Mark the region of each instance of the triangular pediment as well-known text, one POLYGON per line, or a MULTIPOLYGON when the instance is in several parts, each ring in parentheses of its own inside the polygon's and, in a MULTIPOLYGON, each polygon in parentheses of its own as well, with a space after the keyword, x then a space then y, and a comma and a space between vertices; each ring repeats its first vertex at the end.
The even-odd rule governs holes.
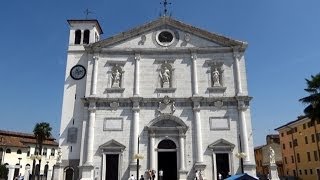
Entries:
POLYGON ((122 144, 113 139, 101 145, 99 148, 105 150, 121 150, 121 151, 125 149, 126 147, 122 144))
POLYGON ((220 139, 216 141, 208 146, 208 148, 214 151, 223 150, 228 151, 232 151, 235 146, 235 145, 223 139, 220 139))
MULTIPOLYGON (((242 48, 246 48, 247 43, 242 41, 236 40, 214 33, 189 25, 182 22, 169 17, 160 17, 158 19, 143 25, 137 27, 119 34, 97 42, 89 45, 87 48, 91 49, 100 48, 112 47, 118 44, 124 43, 129 40, 135 39, 136 38, 140 38, 141 35, 146 34, 153 31, 165 28, 178 30, 196 37, 204 41, 212 42, 211 43, 216 46, 227 47, 232 47, 237 46, 242 48)), ((180 37, 181 39, 184 37, 180 37)))

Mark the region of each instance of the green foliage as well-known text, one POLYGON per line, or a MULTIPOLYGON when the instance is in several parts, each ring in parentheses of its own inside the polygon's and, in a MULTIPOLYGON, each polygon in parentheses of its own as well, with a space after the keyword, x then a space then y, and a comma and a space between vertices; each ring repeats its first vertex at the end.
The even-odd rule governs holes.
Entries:
POLYGON ((7 179, 8 172, 8 168, 7 170, 6 165, 0 165, 0 178, 5 179, 7 179))
POLYGON ((307 87, 304 89, 308 94, 309 92, 309 96, 304 97, 299 100, 301 102, 307 105, 307 106, 304 110, 305 115, 311 119, 312 120, 320 119, 320 73, 318 73, 318 74, 314 76, 312 75, 310 79, 306 79, 307 87))
POLYGON ((39 150, 40 155, 42 151, 42 146, 44 141, 50 137, 51 135, 52 128, 51 128, 49 123, 45 122, 40 122, 42 123, 37 123, 34 128, 33 132, 36 138, 38 146, 40 151, 39 150))

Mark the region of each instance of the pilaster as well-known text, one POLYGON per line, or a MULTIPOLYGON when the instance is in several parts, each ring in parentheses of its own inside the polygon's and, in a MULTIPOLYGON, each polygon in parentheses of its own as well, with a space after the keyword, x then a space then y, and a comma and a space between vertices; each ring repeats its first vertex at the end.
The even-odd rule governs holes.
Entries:
POLYGON ((237 90, 236 94, 237 96, 241 96, 243 94, 242 87, 240 68, 239 61, 240 61, 242 56, 238 50, 238 47, 234 47, 233 49, 234 65, 235 65, 234 69, 235 73, 236 89, 237 90))
POLYGON ((135 53, 135 58, 134 56, 135 62, 135 69, 134 84, 134 96, 139 96, 140 92, 139 91, 140 85, 139 87, 140 78, 139 76, 140 72, 139 68, 140 64, 140 61, 141 57, 139 53, 135 53))
POLYGON ((195 140, 196 147, 196 149, 195 147, 197 153, 196 156, 196 165, 202 165, 203 163, 203 156, 202 149, 203 151, 202 144, 202 136, 201 127, 200 110, 200 101, 204 98, 200 97, 194 97, 190 99, 193 101, 193 105, 194 121, 196 141, 195 140))
POLYGON ((197 63, 196 58, 197 60, 197 54, 195 52, 191 52, 192 68, 192 80, 193 92, 193 96, 197 96, 198 94, 198 87, 197 72, 197 63))
POLYGON ((96 95, 97 84, 98 72, 98 63, 99 57, 97 56, 93 56, 92 61, 93 59, 93 65, 92 76, 93 74, 92 79, 91 90, 91 94, 89 95, 96 95))
POLYGON ((238 111, 239 115, 240 129, 240 136, 242 149, 240 150, 246 154, 246 156, 244 159, 244 163, 246 163, 250 162, 250 153, 249 149, 248 134, 247 124, 245 116, 245 111, 246 111, 248 107, 243 100, 242 100, 238 98, 238 111))
POLYGON ((92 100, 91 100, 89 104, 89 109, 88 107, 89 114, 88 131, 88 135, 87 140, 88 138, 87 147, 87 157, 85 165, 92 165, 93 161, 93 157, 94 151, 93 153, 94 141, 94 126, 95 122, 96 108, 96 102, 92 100))

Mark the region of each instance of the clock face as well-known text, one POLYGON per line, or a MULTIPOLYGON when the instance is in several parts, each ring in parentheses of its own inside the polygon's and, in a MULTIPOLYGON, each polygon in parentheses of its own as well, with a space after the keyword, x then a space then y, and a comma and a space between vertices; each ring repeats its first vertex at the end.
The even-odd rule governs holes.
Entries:
POLYGON ((73 67, 72 68, 70 72, 70 75, 73 79, 78 80, 82 79, 86 74, 86 70, 84 66, 80 65, 76 65, 73 67))

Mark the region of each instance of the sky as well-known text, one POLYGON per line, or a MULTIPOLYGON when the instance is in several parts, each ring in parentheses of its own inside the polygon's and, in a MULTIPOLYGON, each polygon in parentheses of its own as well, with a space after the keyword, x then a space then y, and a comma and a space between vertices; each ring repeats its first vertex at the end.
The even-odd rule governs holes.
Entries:
MULTIPOLYGON (((304 106, 297 100, 307 95, 304 91, 306 84, 304 79, 320 72, 320 25, 319 21, 320 13, 320 0, 303 1, 299 0, 209 0, 170 0, 171 4, 168 9, 173 18, 203 29, 236 39, 248 42, 248 47, 245 54, 249 91, 249 95, 253 97, 251 104, 251 111, 253 130, 254 146, 265 144, 265 135, 275 133, 274 129, 302 115, 304 106)), ((0 0, 0 16, 1 20, 0 31, 0 60, 1 64, 0 79, 0 129, 32 133, 34 125, 38 122, 49 122, 53 129, 53 135, 58 139, 59 133, 66 59, 69 32, 68 19, 85 19, 85 12, 87 8, 94 13, 89 14, 89 18, 98 19, 104 32, 103 39, 153 20, 157 19, 162 9, 159 0, 118 0, 114 1, 100 0, 33 0, 29 1, 15 0, 0 0)))

